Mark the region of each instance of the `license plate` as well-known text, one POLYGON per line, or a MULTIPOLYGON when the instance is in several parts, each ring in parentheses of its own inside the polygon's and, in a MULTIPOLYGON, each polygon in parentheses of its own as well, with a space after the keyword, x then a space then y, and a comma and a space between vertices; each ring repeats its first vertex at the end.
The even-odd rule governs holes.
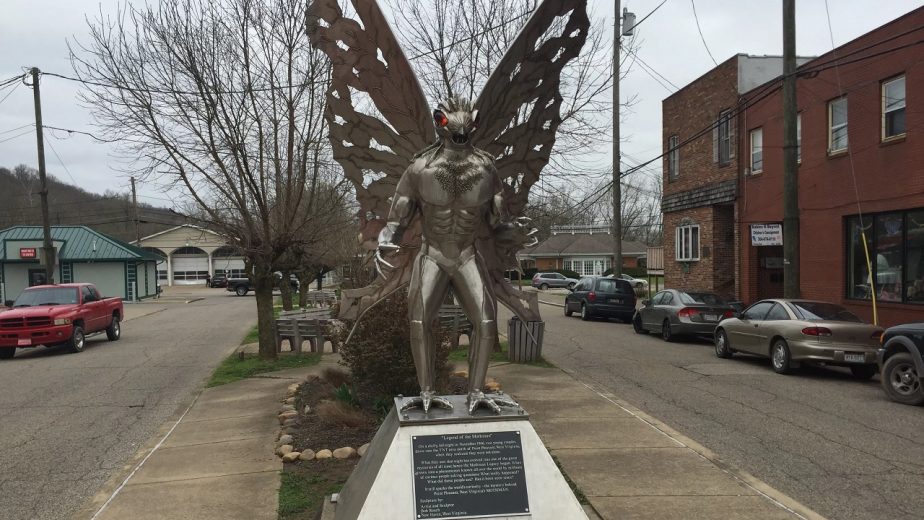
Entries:
POLYGON ((622 299, 610 299, 609 302, 612 303, 620 304, 624 302, 623 301, 622 299))
POLYGON ((718 321, 719 318, 718 315, 712 314, 704 314, 703 317, 706 321, 718 321))
POLYGON ((865 355, 861 354, 850 354, 848 353, 844 355, 844 360, 847 362, 858 362, 862 363, 865 362, 865 355))
POLYGON ((31 346, 32 342, 31 343, 31 339, 18 339, 17 345, 20 346, 31 346))

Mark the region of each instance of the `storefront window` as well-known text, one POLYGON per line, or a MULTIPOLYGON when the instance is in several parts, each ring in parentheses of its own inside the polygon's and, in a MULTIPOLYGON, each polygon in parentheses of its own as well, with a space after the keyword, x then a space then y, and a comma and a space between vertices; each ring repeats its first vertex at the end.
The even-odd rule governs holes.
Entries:
POLYGON ((924 302, 924 209, 907 213, 906 235, 905 270, 905 295, 909 302, 924 302))
POLYGON ((863 216, 863 226, 868 246, 870 266, 873 274, 869 274, 860 231, 860 218, 855 216, 846 219, 848 245, 847 258, 847 298, 860 299, 870 299, 874 290, 877 301, 887 302, 924 302, 924 210, 906 211, 863 216))
POLYGON ((881 301, 901 301, 902 287, 902 229, 903 216, 899 214, 876 215, 876 242, 875 252, 876 274, 878 297, 881 301))

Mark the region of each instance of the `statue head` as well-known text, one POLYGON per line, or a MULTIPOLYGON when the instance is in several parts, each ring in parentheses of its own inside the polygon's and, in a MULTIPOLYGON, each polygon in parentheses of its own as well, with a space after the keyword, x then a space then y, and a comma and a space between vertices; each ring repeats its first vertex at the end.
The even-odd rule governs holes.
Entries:
POLYGON ((451 96, 447 101, 439 103, 433 113, 434 121, 439 139, 448 146, 455 147, 466 147, 471 146, 471 138, 478 125, 477 115, 478 111, 473 109, 471 102, 465 99, 451 96))

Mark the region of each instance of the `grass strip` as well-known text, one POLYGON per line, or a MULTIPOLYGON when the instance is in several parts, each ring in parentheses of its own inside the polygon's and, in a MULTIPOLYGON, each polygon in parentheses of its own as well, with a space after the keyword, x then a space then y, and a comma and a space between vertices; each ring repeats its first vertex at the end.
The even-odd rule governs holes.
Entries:
POLYGON ((582 490, 576 485, 566 472, 558 458, 554 455, 552 455, 553 460, 565 479, 580 504, 585 505, 590 504, 586 496, 582 490))
MULTIPOLYGON (((507 340, 500 341, 501 348, 501 352, 492 352, 491 357, 491 362, 509 362, 509 357, 508 353, 509 349, 509 345, 507 340)), ((459 347, 461 348, 450 351, 448 358, 449 362, 463 362, 468 361, 468 347, 459 347)), ((556 368, 555 365, 540 357, 539 360, 524 364, 531 366, 535 366, 545 368, 556 368)))
POLYGON ((224 360, 216 369, 206 386, 213 387, 222 385, 251 377, 257 374, 291 368, 310 366, 317 364, 321 357, 321 353, 304 353, 298 354, 282 353, 274 360, 266 360, 259 358, 257 354, 246 354, 242 357, 237 352, 224 360))
POLYGON ((281 481, 279 493, 278 519, 283 520, 315 520, 321 512, 325 498, 331 494, 339 492, 345 483, 353 468, 354 464, 345 464, 340 461, 312 461, 304 465, 293 465, 285 469, 281 474, 281 481))

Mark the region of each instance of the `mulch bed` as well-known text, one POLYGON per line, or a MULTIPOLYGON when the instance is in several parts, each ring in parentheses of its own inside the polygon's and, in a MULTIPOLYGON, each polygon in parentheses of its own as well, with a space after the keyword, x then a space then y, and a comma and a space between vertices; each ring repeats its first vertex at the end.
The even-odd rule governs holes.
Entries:
POLYGON ((336 388, 319 377, 314 377, 300 385, 296 398, 296 409, 299 413, 298 424, 292 434, 296 451, 307 449, 318 451, 324 449, 334 450, 343 447, 352 447, 357 449, 364 444, 371 442, 378 428, 377 418, 369 412, 364 412, 366 419, 360 426, 345 426, 329 420, 325 417, 316 413, 318 405, 323 401, 336 401, 334 394, 336 388), (304 416, 305 405, 309 405, 309 414, 304 416))

